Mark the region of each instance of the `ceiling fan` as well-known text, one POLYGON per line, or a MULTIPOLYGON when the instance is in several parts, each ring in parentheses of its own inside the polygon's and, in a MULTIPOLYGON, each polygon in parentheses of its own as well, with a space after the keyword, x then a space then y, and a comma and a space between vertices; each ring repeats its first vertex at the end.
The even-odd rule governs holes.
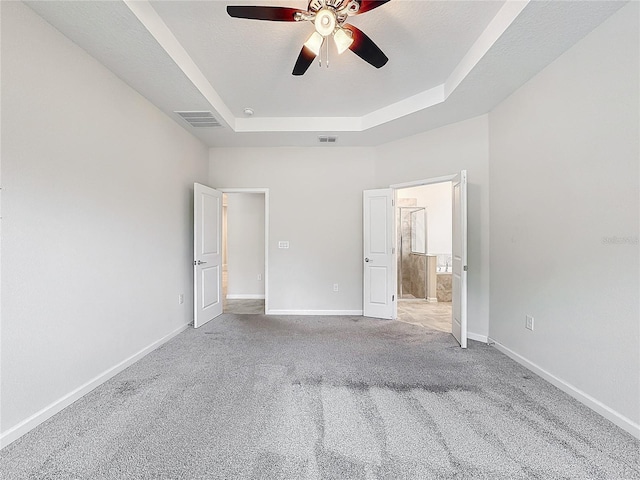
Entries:
POLYGON ((309 21, 314 24, 315 30, 304 44, 294 67, 292 74, 297 76, 305 73, 314 60, 321 52, 322 46, 326 43, 328 53, 328 37, 333 37, 339 54, 349 49, 361 58, 376 68, 380 68, 387 63, 388 58, 372 40, 360 30, 352 25, 345 23, 348 17, 364 13, 374 9, 386 3, 391 0, 310 0, 306 11, 293 8, 269 6, 227 6, 227 12, 231 17, 248 19, 293 22, 309 21))

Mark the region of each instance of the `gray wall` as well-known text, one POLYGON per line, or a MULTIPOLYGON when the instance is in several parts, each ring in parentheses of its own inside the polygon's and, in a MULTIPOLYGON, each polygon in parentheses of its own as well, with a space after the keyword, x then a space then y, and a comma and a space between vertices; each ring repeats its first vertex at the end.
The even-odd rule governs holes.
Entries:
POLYGON ((632 1, 525 85, 490 113, 491 253, 491 313, 490 336, 509 349, 637 424, 640 419, 639 370, 640 317, 639 312, 639 162, 638 3, 632 1), (534 316, 534 333, 525 329, 526 314, 534 316))
POLYGON ((185 326, 192 318, 192 182, 207 182, 208 149, 20 2, 2 2, 2 174, 1 357, 1 430, 3 434, 43 409, 52 408, 59 400, 155 342, 185 326), (186 303, 178 305, 179 293, 185 294, 186 303))
POLYGON ((212 148, 210 154, 210 185, 217 188, 269 188, 270 202, 269 290, 269 309, 271 313, 362 313, 362 190, 374 187, 374 148, 313 148, 212 148), (290 249, 278 249, 278 241, 290 241, 290 249), (339 284, 339 292, 333 292, 333 283, 339 284))
POLYGON ((210 155, 210 185, 219 188, 270 188, 269 307, 271 312, 304 313, 337 312, 358 313, 362 310, 362 190, 386 187, 392 184, 452 174, 466 168, 469 174, 469 331, 480 338, 488 334, 488 121, 486 115, 476 118, 375 148, 354 147, 282 148, 212 148, 210 155), (278 240, 290 240, 291 248, 287 250, 277 249, 278 240), (339 283, 340 292, 332 292, 333 283, 339 283))

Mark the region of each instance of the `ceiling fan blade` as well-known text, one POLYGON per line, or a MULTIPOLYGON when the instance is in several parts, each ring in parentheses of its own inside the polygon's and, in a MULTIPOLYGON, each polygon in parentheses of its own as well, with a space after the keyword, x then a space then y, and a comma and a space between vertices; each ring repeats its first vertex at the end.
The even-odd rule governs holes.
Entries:
POLYGON ((296 21, 295 16, 296 12, 306 13, 306 12, 298 9, 285 7, 261 6, 227 6, 227 12, 231 17, 248 19, 278 21, 288 21, 292 22, 296 21))
POLYGON ((306 46, 303 46, 301 50, 293 70, 292 74, 295 76, 300 76, 304 74, 308 69, 313 62, 317 55, 310 49, 306 46))
POLYGON ((361 14, 374 9, 381 6, 390 1, 391 0, 360 0, 360 7, 357 14, 361 14))
POLYGON ((343 28, 352 31, 354 41, 348 48, 361 58, 376 68, 380 68, 388 62, 388 58, 374 42, 365 34, 360 30, 352 25, 344 23, 343 28))

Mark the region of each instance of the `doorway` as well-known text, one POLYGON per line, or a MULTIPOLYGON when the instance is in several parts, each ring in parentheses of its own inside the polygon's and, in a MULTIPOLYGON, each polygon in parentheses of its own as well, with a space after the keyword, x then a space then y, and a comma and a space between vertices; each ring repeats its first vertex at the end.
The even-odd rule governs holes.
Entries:
POLYGON ((401 321, 448 333, 452 333, 452 224, 453 220, 452 201, 452 181, 446 180, 433 183, 412 185, 395 189, 397 264, 397 318, 401 321))
POLYGON ((223 265, 222 274, 223 312, 231 314, 263 314, 267 311, 268 293, 268 254, 266 246, 268 245, 268 191, 264 189, 222 189, 223 195, 222 226, 222 245, 223 265))

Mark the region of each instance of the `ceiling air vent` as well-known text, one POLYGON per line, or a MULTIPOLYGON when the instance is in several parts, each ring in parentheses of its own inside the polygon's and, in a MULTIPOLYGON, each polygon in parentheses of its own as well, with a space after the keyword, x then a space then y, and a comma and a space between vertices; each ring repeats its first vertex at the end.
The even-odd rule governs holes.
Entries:
POLYGON ((318 137, 318 141, 321 143, 336 143, 337 141, 337 137, 335 136, 324 136, 324 135, 318 137))
POLYGON ((220 122, 215 118, 212 112, 208 111, 177 111, 173 113, 177 114, 193 127, 218 127, 222 126, 220 122))

